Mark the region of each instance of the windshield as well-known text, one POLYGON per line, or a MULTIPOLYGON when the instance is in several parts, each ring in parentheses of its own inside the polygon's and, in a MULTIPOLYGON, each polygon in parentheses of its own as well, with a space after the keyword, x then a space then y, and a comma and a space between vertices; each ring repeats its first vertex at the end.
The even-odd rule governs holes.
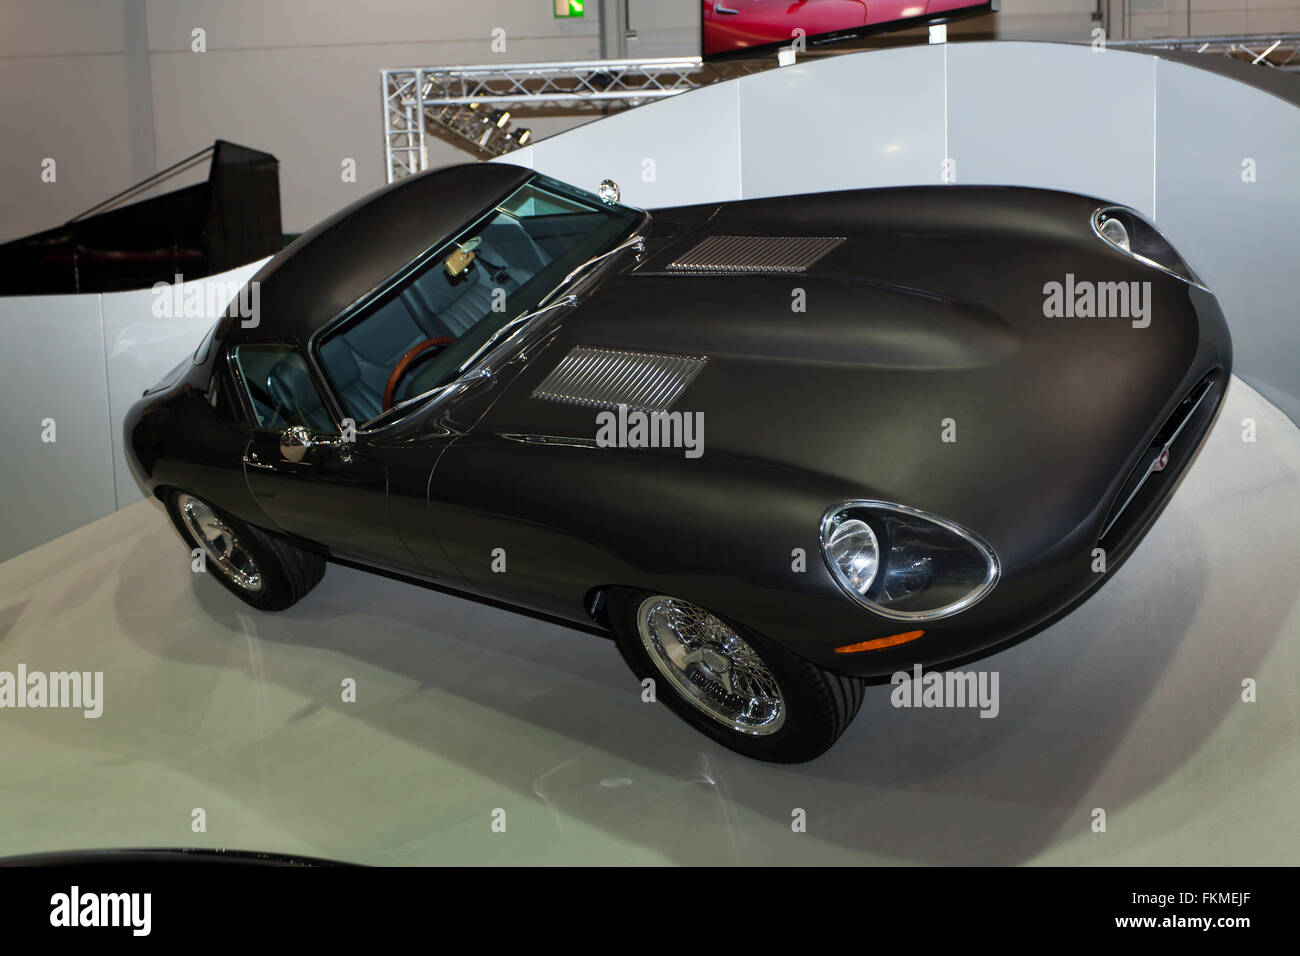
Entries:
POLYGON ((317 354, 346 414, 363 425, 379 416, 387 399, 390 407, 453 380, 461 367, 503 326, 533 309, 576 267, 625 238, 637 223, 640 214, 629 208, 605 202, 566 184, 536 175, 475 221, 451 242, 435 251, 363 311, 323 337, 317 354), (391 388, 393 373, 406 357, 406 370, 391 388), (414 356, 411 351, 430 340, 436 340, 414 356))

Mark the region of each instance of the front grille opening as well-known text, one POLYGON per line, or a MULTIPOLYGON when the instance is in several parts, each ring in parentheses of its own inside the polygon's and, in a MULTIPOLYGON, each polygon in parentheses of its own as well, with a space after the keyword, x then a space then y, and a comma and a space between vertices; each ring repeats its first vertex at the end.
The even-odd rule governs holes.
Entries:
POLYGON ((1116 496, 1097 541, 1103 549, 1110 551, 1123 542, 1162 501, 1197 449, 1216 412, 1224 391, 1222 371, 1217 369, 1204 377, 1183 398, 1161 426, 1116 496))

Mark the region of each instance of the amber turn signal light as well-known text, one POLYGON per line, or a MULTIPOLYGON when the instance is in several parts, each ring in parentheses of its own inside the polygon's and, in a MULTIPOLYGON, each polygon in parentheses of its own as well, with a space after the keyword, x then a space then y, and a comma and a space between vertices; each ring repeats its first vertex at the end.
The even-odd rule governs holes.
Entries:
POLYGON ((915 640, 923 636, 925 632, 921 630, 913 630, 885 637, 838 647, 834 648, 835 653, 847 654, 882 649, 907 643, 915 640))

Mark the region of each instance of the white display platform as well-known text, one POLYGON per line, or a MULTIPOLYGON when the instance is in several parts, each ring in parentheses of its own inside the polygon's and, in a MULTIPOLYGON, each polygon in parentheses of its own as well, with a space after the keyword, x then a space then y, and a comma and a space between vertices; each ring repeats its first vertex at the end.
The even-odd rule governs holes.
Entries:
POLYGON ((104 712, 97 720, 66 710, 0 710, 0 856, 75 848, 192 845, 298 853, 372 864, 457 863, 930 863, 1295 864, 1300 862, 1300 713, 1294 704, 1300 680, 1300 535, 1300 430, 1247 386, 1235 379, 1217 426, 1168 508, 1125 567, 1080 609, 1040 635, 974 666, 1000 672, 1000 715, 981 720, 973 710, 894 710, 887 686, 872 688, 856 721, 831 753, 808 765, 785 767, 750 762, 714 745, 656 705, 645 703, 611 642, 422 588, 338 567, 297 607, 280 615, 252 612, 212 580, 191 573, 185 552, 157 504, 145 500, 0 565, 0 669, 104 671, 104 712), (357 703, 339 701, 344 678, 357 681, 357 703), (1258 681, 1258 702, 1240 700, 1245 678, 1258 681), (1092 833, 1093 808, 1106 809, 1107 831, 1092 833), (206 811, 206 833, 191 832, 193 809, 206 811), (1258 423, 1255 443, 1241 441, 1245 417, 1258 423), (795 809, 806 811, 807 833, 791 832, 795 809), (505 810, 506 832, 491 829, 496 809, 505 810))

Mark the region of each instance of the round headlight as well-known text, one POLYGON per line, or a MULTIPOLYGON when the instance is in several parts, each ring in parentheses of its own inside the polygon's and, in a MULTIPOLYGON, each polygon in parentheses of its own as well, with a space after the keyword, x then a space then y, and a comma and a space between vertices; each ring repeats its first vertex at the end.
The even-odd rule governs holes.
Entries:
POLYGON ((1131 251, 1128 231, 1119 219, 1111 217, 1102 220, 1098 230, 1101 236, 1113 245, 1127 252, 1131 251))
POLYGON ((821 528, 823 555, 837 582, 853 599, 883 617, 899 620, 932 620, 952 615, 978 602, 995 586, 1000 573, 998 558, 990 546, 973 533, 950 521, 912 508, 883 501, 847 501, 826 511, 821 528))
POLYGON ((1176 277, 1185 282, 1206 290, 1206 287, 1182 256, 1174 249, 1160 232, 1133 209, 1121 206, 1104 206, 1093 211, 1091 222, 1095 234, 1113 248, 1147 265, 1176 277))
POLYGON ((843 584, 859 594, 865 595, 875 577, 878 561, 878 549, 875 535, 868 524, 860 520, 850 519, 841 521, 833 527, 825 544, 826 553, 843 584))

